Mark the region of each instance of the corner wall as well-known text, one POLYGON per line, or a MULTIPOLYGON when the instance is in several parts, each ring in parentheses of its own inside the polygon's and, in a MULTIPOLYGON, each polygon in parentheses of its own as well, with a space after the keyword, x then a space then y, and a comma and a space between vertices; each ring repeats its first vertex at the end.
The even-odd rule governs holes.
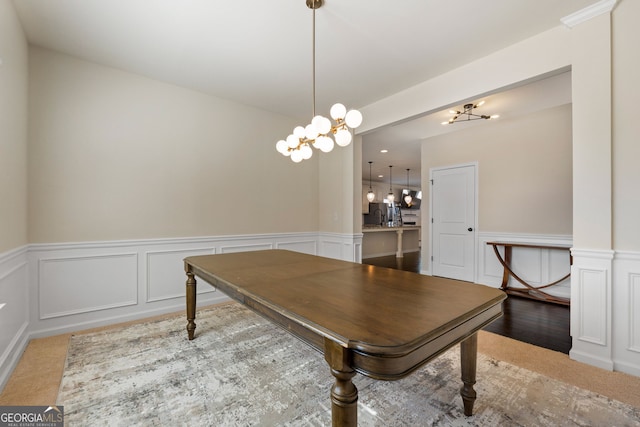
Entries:
POLYGON ((1 390, 6 374, 18 359, 27 342, 28 323, 27 278, 27 165, 27 152, 28 50, 27 43, 11 1, 0 1, 0 196, 0 386, 1 390))

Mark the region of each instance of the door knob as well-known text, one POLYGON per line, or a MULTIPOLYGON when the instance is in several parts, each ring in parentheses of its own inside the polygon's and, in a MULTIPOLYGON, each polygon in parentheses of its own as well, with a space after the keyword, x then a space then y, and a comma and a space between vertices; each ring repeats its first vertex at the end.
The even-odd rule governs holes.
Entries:
POLYGON ((474 231, 473 230, 473 228, 469 227, 468 230, 470 232, 474 231))

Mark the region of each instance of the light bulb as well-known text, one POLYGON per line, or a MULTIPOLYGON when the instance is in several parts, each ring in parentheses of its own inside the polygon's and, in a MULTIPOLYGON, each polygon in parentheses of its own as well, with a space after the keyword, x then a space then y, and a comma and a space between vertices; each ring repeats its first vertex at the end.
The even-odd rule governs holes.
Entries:
POLYGON ((367 198, 369 202, 373 202, 375 198, 375 196, 374 192, 370 189, 368 193, 367 194, 367 198))
POLYGON ((340 130, 336 132, 335 137, 336 142, 339 146, 344 147, 350 144, 352 137, 350 131, 349 131, 345 129, 340 129, 340 130))
POLYGON ((387 196, 387 200, 391 203, 393 203, 395 198, 392 192, 390 192, 387 196))
POLYGON ((294 150, 291 155, 291 160, 296 163, 298 163, 302 161, 303 159, 302 152, 299 150, 294 150))
POLYGON ((308 144, 304 144, 301 148, 300 151, 302 154, 302 158, 306 160, 312 157, 313 153, 313 151, 309 145, 308 144))
POLYGON ((354 129, 360 126, 362 122, 363 118, 361 113, 357 110, 351 110, 346 114, 345 119, 347 126, 354 129))
POLYGON ((318 138, 321 142, 319 148, 322 152, 327 153, 332 151, 334 147, 334 143, 333 139, 327 136, 321 136, 318 138))
POLYGON ((282 140, 281 140, 276 143, 276 149, 279 153, 283 154, 288 151, 288 145, 286 141, 282 140))
POLYGON ((299 143, 299 138, 298 138, 294 135, 292 134, 288 136, 286 140, 288 147, 294 149, 298 147, 299 143))
POLYGON ((314 127, 315 127, 319 134, 324 135, 325 135, 330 132, 331 128, 331 123, 329 119, 324 117, 320 115, 316 115, 312 120, 312 123, 314 127))
POLYGON ((301 138, 300 139, 305 137, 305 128, 304 128, 301 126, 297 126, 293 131, 293 136, 294 134, 297 138, 301 138))
POLYGON ((306 139, 311 140, 315 140, 318 136, 318 132, 316 128, 313 124, 310 124, 305 127, 305 135, 306 139))
POLYGON ((490 119, 496 119, 500 117, 501 116, 497 114, 493 114, 495 115, 490 116, 490 119))
POLYGON ((331 107, 330 111, 330 115, 335 121, 341 120, 345 118, 346 111, 346 107, 342 104, 340 103, 336 103, 331 107))

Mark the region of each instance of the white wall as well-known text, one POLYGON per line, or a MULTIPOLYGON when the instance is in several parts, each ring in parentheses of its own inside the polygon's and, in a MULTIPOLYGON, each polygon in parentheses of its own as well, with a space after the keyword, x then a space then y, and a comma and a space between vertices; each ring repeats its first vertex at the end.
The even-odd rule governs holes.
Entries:
POLYGON ((313 159, 298 166, 275 151, 275 141, 288 134, 296 123, 292 119, 32 46, 30 53, 29 239, 31 243, 44 243, 222 235, 227 234, 314 231, 318 230, 318 163, 313 159))
POLYGON ((0 205, 0 253, 27 244, 27 70, 27 43, 11 1, 2 1, 0 5, 0 191, 1 198, 0 205))
POLYGON ((11 367, 20 356, 27 339, 28 318, 26 246, 27 242, 27 99, 28 95, 27 70, 27 44, 11 1, 0 1, 0 326, 0 390, 11 367))
POLYGON ((640 50, 635 36, 640 18, 640 2, 631 0, 623 0, 613 14, 613 37, 612 62, 613 84, 613 112, 612 116, 613 128, 613 240, 616 250, 640 251, 640 200, 638 189, 640 178, 640 168, 638 162, 640 158, 640 122, 637 117, 638 105, 640 98, 640 87, 637 70, 640 69, 640 50))

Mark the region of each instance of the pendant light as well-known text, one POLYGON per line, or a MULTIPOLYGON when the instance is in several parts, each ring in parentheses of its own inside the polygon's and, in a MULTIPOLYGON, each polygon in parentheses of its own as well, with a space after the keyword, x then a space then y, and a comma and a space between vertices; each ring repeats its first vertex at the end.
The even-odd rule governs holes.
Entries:
POLYGON ((315 80, 315 10, 323 6, 323 0, 306 0, 306 6, 312 10, 312 101, 312 120, 306 127, 297 126, 287 138, 277 142, 276 150, 285 156, 290 157, 293 162, 298 163, 311 157, 313 153, 312 147, 326 153, 332 151, 334 143, 341 147, 349 145, 352 140, 351 130, 360 126, 362 122, 362 114, 357 110, 353 109, 348 111, 343 104, 337 103, 332 106, 329 113, 335 124, 330 119, 321 115, 316 115, 315 106, 316 99, 315 80))
POLYGON ((369 182, 370 180, 369 190, 367 194, 367 198, 369 202, 373 202, 375 198, 375 195, 372 189, 371 182, 371 173, 372 161, 369 161, 370 173, 369 182))
POLYGON ((387 195, 387 199, 391 205, 392 204, 393 204, 395 198, 394 197, 393 191, 392 188, 392 167, 394 167, 390 165, 389 167, 390 169, 390 187, 389 194, 387 195))
MULTIPOLYGON (((412 197, 409 192, 408 194, 404 196, 404 200, 407 205, 410 205, 412 201, 412 197)), ((409 173, 410 169, 408 167, 407 172, 407 191, 411 191, 409 189, 409 173)))

